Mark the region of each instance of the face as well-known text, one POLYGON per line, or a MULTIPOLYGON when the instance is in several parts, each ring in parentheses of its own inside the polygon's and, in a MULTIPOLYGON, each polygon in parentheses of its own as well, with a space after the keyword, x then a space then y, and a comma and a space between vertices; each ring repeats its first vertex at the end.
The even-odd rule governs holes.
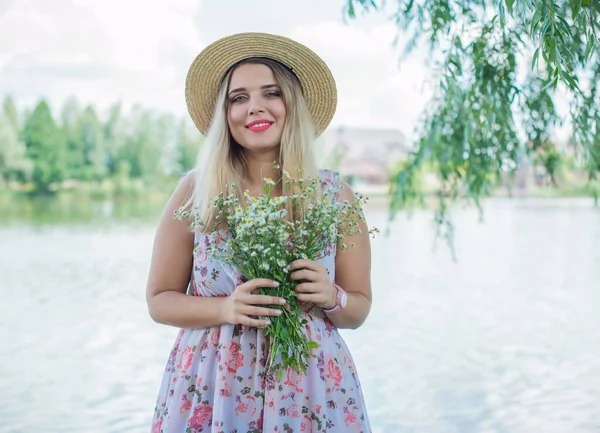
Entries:
POLYGON ((277 85, 272 71, 268 66, 261 64, 252 64, 248 63, 240 66, 233 71, 228 90, 228 101, 229 106, 227 115, 229 128, 235 141, 249 151, 267 151, 277 149, 280 143, 286 116, 286 110, 281 91, 277 85))

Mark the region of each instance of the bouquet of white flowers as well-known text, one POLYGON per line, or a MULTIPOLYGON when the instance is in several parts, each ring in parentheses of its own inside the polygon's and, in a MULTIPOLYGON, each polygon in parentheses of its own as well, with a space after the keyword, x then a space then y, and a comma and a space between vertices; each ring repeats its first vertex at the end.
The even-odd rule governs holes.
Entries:
MULTIPOLYGON (((220 240, 209 245, 208 252, 220 260, 237 268, 245 279, 268 278, 280 283, 276 289, 261 289, 260 293, 284 298, 288 302, 283 306, 272 306, 282 311, 282 315, 270 318, 272 324, 264 329, 270 349, 267 365, 268 370, 278 365, 284 369, 291 368, 298 372, 306 370, 310 350, 319 346, 315 341, 309 341, 302 329, 307 322, 295 294, 294 287, 297 282, 290 280, 288 273, 288 265, 296 259, 318 260, 326 253, 333 252, 334 248, 343 249, 352 247, 339 242, 343 238, 360 233, 359 222, 363 217, 362 208, 367 199, 357 193, 353 202, 336 200, 336 196, 343 186, 331 187, 327 193, 321 195, 321 178, 293 178, 283 169, 283 178, 277 181, 264 177, 263 195, 256 197, 250 196, 248 192, 243 193, 247 203, 241 204, 234 188, 227 195, 223 193, 213 198, 211 205, 217 207, 217 219, 222 223, 210 238, 220 240), (271 192, 278 182, 295 183, 301 193, 288 196, 271 197, 271 192), (286 209, 291 201, 292 209, 304 209, 296 214, 302 218, 291 218, 286 209), (226 229, 227 235, 223 236, 222 229, 226 229)), ((193 224, 202 226, 203 222, 196 216, 193 224)), ((183 213, 178 217, 187 217, 190 213, 183 213)), ((374 228, 368 232, 373 234, 379 230, 374 228)), ((281 168, 275 163, 274 168, 281 168)))

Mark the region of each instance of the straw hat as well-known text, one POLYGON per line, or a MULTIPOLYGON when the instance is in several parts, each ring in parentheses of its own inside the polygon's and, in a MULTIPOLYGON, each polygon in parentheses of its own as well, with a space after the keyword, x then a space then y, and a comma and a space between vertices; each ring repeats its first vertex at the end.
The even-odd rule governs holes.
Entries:
POLYGON ((242 60, 253 57, 269 58, 285 65, 297 76, 302 86, 303 93, 314 122, 317 135, 321 134, 328 126, 335 112, 337 101, 337 92, 335 82, 330 70, 322 59, 306 46, 285 37, 262 33, 241 33, 225 37, 209 45, 198 55, 190 66, 186 80, 185 91, 186 102, 190 116, 201 133, 206 134, 209 128, 213 114, 219 88, 226 72, 234 65, 242 60))

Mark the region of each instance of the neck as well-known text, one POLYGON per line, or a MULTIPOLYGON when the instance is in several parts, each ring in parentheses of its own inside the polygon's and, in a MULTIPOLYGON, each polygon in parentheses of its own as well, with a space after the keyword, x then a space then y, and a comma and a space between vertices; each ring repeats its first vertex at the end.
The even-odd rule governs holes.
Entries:
MULTIPOLYGON (((264 185, 263 178, 270 178, 275 181, 278 181, 281 176, 281 170, 272 167, 273 161, 279 161, 279 148, 278 150, 262 154, 256 154, 247 152, 245 156, 247 170, 245 174, 246 188, 244 189, 249 189, 252 194, 256 193, 261 190, 264 185)), ((280 189, 280 185, 273 189, 276 191, 280 189)))

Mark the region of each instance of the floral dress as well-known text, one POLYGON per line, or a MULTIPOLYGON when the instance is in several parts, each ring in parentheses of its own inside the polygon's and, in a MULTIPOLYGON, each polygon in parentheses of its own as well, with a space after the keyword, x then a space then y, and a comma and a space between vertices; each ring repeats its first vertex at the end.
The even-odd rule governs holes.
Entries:
MULTIPOLYGON (((290 432, 366 433, 371 431, 357 371, 350 353, 343 339, 321 309, 311 304, 302 306, 308 323, 303 327, 309 339, 317 341, 321 346, 314 350, 305 374, 288 369, 279 382, 276 373, 266 373, 265 366, 269 348, 260 329, 242 325, 225 325, 202 329, 180 329, 165 368, 155 408, 152 433, 227 433, 290 432)), ((207 255, 208 235, 196 233, 190 294, 197 296, 229 296, 241 282, 241 275, 237 270, 207 255)), ((322 169, 321 176, 324 193, 339 182, 339 174, 322 169)), ((318 261, 326 267, 332 282, 335 276, 335 249, 318 261)))

